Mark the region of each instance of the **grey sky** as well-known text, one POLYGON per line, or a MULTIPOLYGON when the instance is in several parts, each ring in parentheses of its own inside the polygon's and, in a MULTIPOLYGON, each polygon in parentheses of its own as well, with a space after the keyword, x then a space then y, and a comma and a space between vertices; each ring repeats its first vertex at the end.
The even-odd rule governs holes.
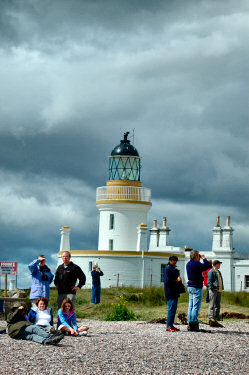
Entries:
POLYGON ((1 260, 18 260, 22 274, 28 262, 41 252, 47 253, 49 263, 54 270, 60 239, 59 229, 63 224, 71 227, 71 245, 73 249, 93 249, 97 248, 98 214, 95 204, 95 188, 104 184, 108 178, 108 156, 123 136, 123 132, 135 130, 135 145, 142 158, 142 176, 143 186, 152 188, 153 205, 149 215, 149 226, 155 217, 160 222, 165 215, 171 228, 171 244, 177 246, 189 245, 202 250, 211 249, 212 231, 217 215, 221 215, 223 226, 227 215, 231 215, 231 223, 234 228, 234 245, 237 250, 249 252, 248 207, 249 160, 248 145, 248 56, 249 6, 247 1, 113 1, 40 1, 32 0, 8 1, 0 0, 0 182, 1 260))

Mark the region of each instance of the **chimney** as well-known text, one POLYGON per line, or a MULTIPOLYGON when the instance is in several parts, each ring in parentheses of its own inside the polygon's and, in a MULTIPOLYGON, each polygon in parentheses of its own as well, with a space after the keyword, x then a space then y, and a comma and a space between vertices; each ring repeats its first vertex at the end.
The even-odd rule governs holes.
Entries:
POLYGON ((226 226, 229 227, 230 225, 230 216, 227 216, 226 221, 226 226))
POLYGON ((163 217, 163 223, 162 227, 165 228, 167 227, 167 221, 166 217, 163 217))
POLYGON ((63 251, 70 251, 70 242, 69 238, 70 232, 70 227, 68 226, 64 226, 60 229, 61 233, 61 239, 60 248, 60 252, 63 251))
POLYGON ((217 222, 216 227, 220 227, 220 216, 217 216, 217 222))

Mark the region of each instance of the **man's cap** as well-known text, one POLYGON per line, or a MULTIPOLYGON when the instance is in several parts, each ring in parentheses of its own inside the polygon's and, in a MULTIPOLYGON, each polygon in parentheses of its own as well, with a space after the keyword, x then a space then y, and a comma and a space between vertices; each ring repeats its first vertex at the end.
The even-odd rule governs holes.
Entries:
POLYGON ((218 260, 214 260, 213 262, 213 266, 215 266, 217 264, 221 264, 222 262, 218 260))

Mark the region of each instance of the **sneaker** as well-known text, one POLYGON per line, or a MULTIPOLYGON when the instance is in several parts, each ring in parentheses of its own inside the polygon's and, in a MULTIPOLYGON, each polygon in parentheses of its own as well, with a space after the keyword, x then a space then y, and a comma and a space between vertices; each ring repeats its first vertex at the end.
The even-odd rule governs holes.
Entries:
POLYGON ((46 345, 55 345, 61 341, 64 337, 64 335, 62 334, 60 335, 53 335, 43 341, 43 344, 46 345))
POLYGON ((169 327, 171 328, 166 328, 166 332, 177 332, 177 330, 173 327, 169 327))
POLYGON ((89 331, 82 331, 84 332, 79 332, 79 335, 77 336, 87 336, 88 332, 89 331))

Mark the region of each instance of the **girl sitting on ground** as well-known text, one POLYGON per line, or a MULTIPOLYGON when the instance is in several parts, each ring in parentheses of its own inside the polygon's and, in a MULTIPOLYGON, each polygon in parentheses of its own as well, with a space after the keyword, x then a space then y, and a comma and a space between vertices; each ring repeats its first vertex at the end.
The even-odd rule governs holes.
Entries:
POLYGON ((67 298, 65 298, 62 303, 61 307, 58 311, 58 317, 57 328, 64 333, 66 333, 73 336, 77 336, 86 335, 89 328, 90 327, 84 326, 78 327, 76 321, 76 314, 74 310, 73 309, 73 303, 71 299, 67 298))
POLYGON ((28 320, 35 325, 37 325, 45 329, 50 332, 52 331, 53 333, 53 319, 52 308, 47 307, 48 305, 48 298, 44 297, 40 297, 35 301, 35 305, 33 305, 28 315, 28 320))

